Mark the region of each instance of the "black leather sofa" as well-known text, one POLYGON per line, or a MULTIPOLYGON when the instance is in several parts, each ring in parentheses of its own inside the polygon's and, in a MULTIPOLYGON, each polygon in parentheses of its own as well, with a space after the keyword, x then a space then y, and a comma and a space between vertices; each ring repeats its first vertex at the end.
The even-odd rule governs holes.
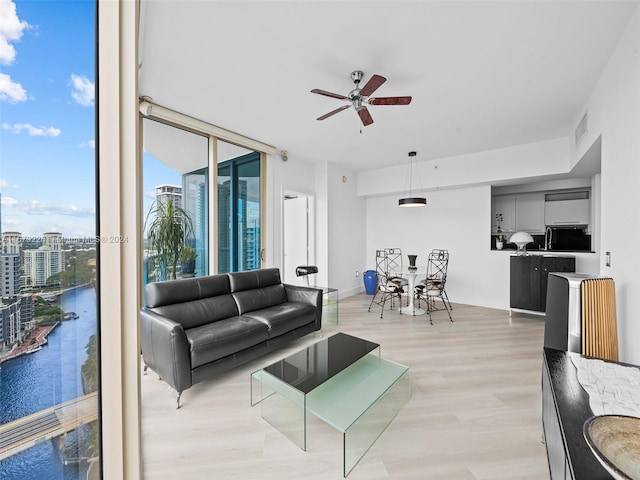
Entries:
POLYGON ((295 339, 321 329, 322 305, 322 290, 281 283, 279 268, 265 269, 151 283, 145 286, 146 306, 140 313, 140 331, 142 352, 145 369, 150 368, 177 392, 177 409, 182 392, 197 383, 210 378, 282 346, 295 339))

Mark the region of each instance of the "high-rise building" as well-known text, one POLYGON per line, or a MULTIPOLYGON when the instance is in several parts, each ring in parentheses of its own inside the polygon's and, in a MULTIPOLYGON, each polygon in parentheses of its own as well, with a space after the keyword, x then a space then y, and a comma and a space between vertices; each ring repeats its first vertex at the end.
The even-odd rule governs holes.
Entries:
POLYGON ((232 220, 231 203, 231 181, 228 180, 218 184, 218 253, 218 273, 232 272, 231 258, 232 252, 231 247, 232 231, 231 218, 232 220))
POLYGON ((50 245, 43 245, 37 249, 23 250, 24 262, 24 271, 26 283, 25 287, 42 287, 47 285, 47 281, 51 276, 64 270, 64 266, 65 252, 61 249, 62 243, 62 236, 60 236, 60 247, 55 251, 50 245))
POLYGON ((0 253, 11 254, 19 254, 22 243, 22 234, 19 232, 2 232, 2 250, 0 253))
POLYGON ((13 344, 21 340, 22 333, 21 324, 21 299, 18 299, 9 303, 4 303, 0 302, 0 341, 7 345, 13 344))
POLYGON ((0 297, 14 297, 20 294, 21 290, 20 271, 20 254, 4 254, 0 254, 0 297))
POLYGON ((21 302, 21 324, 24 331, 29 331, 35 327, 34 316, 34 307, 35 303, 32 294, 23 295, 20 296, 21 302))
POLYGON ((53 251, 63 250, 63 237, 61 233, 57 232, 47 232, 43 234, 43 246, 48 246, 53 251))
POLYGON ((180 186, 166 184, 155 186, 156 201, 159 203, 167 203, 171 199, 174 205, 182 206, 182 187, 180 186))

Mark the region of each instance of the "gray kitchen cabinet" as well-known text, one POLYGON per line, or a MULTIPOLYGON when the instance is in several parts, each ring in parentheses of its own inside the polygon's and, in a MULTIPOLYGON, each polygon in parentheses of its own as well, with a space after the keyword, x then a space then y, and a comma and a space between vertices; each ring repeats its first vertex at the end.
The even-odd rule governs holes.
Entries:
POLYGON ((510 259, 510 308, 541 312, 545 312, 547 291, 548 273, 553 272, 575 272, 575 256, 529 255, 512 255, 510 259))
POLYGON ((545 201, 545 223, 550 226, 559 225, 588 225, 590 222, 589 199, 578 199, 574 200, 545 201))
POLYGON ((532 234, 544 234, 545 230, 545 221, 544 214, 545 194, 542 192, 536 192, 532 193, 515 194, 515 231, 525 231, 532 234))
POLYGON ((492 197, 492 234, 497 234, 496 214, 502 214, 502 221, 501 226, 503 233, 511 233, 515 232, 515 220, 516 216, 515 197, 514 193, 509 195, 500 195, 492 197))

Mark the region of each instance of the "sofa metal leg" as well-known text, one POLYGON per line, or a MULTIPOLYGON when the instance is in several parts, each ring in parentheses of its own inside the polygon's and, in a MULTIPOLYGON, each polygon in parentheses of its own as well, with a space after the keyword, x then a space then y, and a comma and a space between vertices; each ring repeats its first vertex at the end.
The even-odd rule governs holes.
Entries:
POLYGON ((177 395, 177 400, 176 398, 177 404, 176 409, 179 409, 180 407, 180 401, 182 392, 178 392, 177 395))
POLYGON ((143 375, 146 375, 147 374, 148 366, 146 365, 144 365, 143 370, 143 375))

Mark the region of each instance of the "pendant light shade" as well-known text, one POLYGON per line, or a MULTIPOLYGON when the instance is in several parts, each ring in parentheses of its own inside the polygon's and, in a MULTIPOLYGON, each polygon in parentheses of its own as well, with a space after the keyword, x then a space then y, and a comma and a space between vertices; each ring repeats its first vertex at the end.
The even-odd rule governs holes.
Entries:
POLYGON ((426 198, 422 197, 408 197, 404 198, 400 198, 398 202, 400 207, 419 207, 426 206, 426 198))
POLYGON ((426 206, 427 202, 426 197, 417 197, 412 195, 413 165, 413 158, 416 154, 415 150, 408 153, 409 157, 409 169, 408 173, 409 179, 409 193, 407 197, 401 198, 399 199, 398 204, 401 207, 421 207, 426 206))

